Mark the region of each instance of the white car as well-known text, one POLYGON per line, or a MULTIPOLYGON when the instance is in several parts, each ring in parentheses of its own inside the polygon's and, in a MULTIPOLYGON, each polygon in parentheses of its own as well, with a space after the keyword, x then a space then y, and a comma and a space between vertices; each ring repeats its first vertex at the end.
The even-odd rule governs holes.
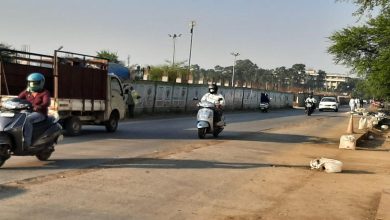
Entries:
POLYGON ((320 102, 319 105, 319 111, 328 110, 332 110, 336 112, 337 112, 339 107, 339 103, 338 103, 336 98, 334 97, 323 97, 320 102))

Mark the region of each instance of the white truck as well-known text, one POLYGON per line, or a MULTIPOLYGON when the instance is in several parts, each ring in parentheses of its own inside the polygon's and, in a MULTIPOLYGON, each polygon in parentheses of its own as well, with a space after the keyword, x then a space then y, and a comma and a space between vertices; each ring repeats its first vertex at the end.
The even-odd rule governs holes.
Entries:
POLYGON ((0 54, 6 54, 6 56, 1 56, 0 65, 0 97, 2 100, 7 99, 11 96, 16 96, 26 88, 26 79, 29 74, 33 72, 40 72, 46 77, 45 88, 50 91, 52 98, 49 113, 59 118, 62 125, 67 135, 74 136, 79 135, 81 131, 82 125, 100 125, 104 126, 108 132, 116 132, 119 120, 124 118, 126 109, 125 98, 125 93, 121 81, 117 76, 108 73, 108 61, 103 59, 82 54, 54 50, 54 56, 11 50, 6 50, 2 49, 0 54))

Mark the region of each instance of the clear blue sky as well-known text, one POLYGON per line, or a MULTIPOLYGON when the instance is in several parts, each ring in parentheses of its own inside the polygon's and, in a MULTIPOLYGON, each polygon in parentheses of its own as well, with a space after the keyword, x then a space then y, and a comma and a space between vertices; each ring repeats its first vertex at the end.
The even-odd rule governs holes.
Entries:
POLYGON ((190 43, 189 22, 194 19, 197 24, 194 29, 192 58, 191 63, 199 65, 203 68, 212 68, 216 65, 229 66, 233 65, 233 56, 229 54, 234 51, 241 54, 237 59, 249 59, 260 67, 269 69, 284 66, 289 67, 296 63, 304 63, 309 68, 322 69, 329 73, 345 73, 349 70, 340 65, 335 65, 332 60, 332 56, 325 53, 330 42, 327 38, 333 32, 349 25, 355 25, 356 18, 351 15, 357 8, 351 3, 340 3, 333 0, 108 0, 1 0, 0 27, 0 42, 9 44, 18 49, 23 45, 29 45, 32 52, 52 54, 54 49, 64 45, 63 50, 94 55, 101 49, 108 49, 118 54, 120 59, 127 62, 127 56, 130 55, 130 64, 151 65, 165 64, 165 60, 172 60, 173 48, 172 39, 167 36, 174 33, 183 35, 176 41, 176 61, 188 60, 190 43))

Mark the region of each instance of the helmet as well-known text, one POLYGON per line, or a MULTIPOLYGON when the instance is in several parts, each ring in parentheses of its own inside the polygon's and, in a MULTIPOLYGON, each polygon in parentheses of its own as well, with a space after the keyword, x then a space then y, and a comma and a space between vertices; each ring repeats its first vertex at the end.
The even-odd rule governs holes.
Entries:
POLYGON ((45 81, 45 77, 40 73, 34 72, 36 73, 31 73, 27 78, 28 83, 27 86, 27 90, 31 92, 37 92, 42 90, 44 86, 45 81))
POLYGON ((211 94, 216 94, 218 91, 218 86, 216 84, 213 84, 209 85, 208 89, 211 94))

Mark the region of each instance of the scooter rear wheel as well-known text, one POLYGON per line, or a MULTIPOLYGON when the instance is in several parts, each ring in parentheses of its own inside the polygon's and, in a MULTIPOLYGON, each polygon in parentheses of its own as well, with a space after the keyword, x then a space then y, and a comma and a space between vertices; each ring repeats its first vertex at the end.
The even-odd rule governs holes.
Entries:
POLYGON ((204 139, 206 135, 206 130, 207 132, 206 128, 198 128, 198 136, 200 139, 204 139))
POLYGON ((50 157, 53 151, 47 150, 43 151, 42 151, 36 154, 36 158, 41 161, 47 161, 50 157))

